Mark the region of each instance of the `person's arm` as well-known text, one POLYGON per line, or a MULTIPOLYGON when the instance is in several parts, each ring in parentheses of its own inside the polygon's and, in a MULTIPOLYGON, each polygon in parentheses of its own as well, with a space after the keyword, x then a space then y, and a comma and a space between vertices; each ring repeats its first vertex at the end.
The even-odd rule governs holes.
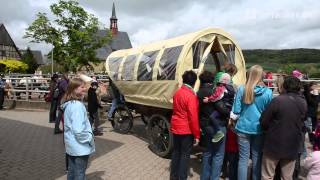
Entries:
POLYGON ((244 88, 242 85, 237 92, 235 97, 231 112, 230 117, 232 120, 236 120, 240 114, 242 109, 242 99, 244 88))
POLYGON ((266 108, 263 112, 260 118, 261 126, 262 129, 266 131, 267 130, 268 130, 270 123, 271 122, 273 118, 276 113, 277 109, 277 103, 278 105, 277 99, 272 100, 271 102, 266 108))
POLYGON ((189 121, 189 126, 193 135, 194 135, 195 139, 200 139, 200 135, 199 118, 199 105, 198 98, 196 97, 190 97, 189 100, 187 108, 187 110, 189 121))
POLYGON ((72 106, 70 110, 71 114, 70 113, 70 118, 72 118, 72 120, 71 124, 72 130, 75 136, 75 139, 80 143, 91 143, 93 137, 90 131, 86 131, 87 127, 86 126, 87 124, 85 114, 86 116, 86 113, 82 111, 82 107, 80 105, 76 104, 72 105, 70 106, 72 106))
POLYGON ((320 156, 318 152, 317 154, 316 150, 315 152, 311 153, 310 156, 307 157, 304 162, 304 167, 307 171, 311 171, 310 170, 313 166, 316 161, 319 160, 320 156))

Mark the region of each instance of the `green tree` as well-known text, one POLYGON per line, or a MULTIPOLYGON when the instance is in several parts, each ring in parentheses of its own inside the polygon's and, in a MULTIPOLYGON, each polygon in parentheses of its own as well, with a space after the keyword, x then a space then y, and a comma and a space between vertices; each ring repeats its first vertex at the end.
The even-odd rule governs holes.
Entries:
MULTIPOLYGON (((54 61, 63 67, 65 71, 76 71, 80 69, 86 68, 87 70, 92 69, 92 63, 95 64, 99 63, 99 59, 96 58, 96 52, 95 50, 101 47, 111 39, 111 33, 106 34, 102 37, 97 37, 98 25, 98 19, 93 15, 88 13, 81 7, 80 7, 78 2, 74 0, 61 0, 57 3, 55 3, 50 6, 50 10, 55 17, 53 20, 49 20, 46 13, 39 12, 36 19, 26 30, 25 38, 32 38, 31 42, 45 42, 54 46, 53 51, 54 61)), ((52 55, 49 52, 49 57, 52 55)))
POLYGON ((33 74, 37 69, 40 66, 37 63, 36 59, 35 58, 33 55, 33 54, 29 47, 28 47, 26 51, 23 55, 22 58, 22 62, 23 62, 28 65, 27 73, 33 74))
POLYGON ((6 60, 1 60, 0 63, 0 72, 11 73, 25 73, 27 71, 28 67, 28 65, 23 62, 19 61, 21 60, 11 59, 4 59, 6 60))

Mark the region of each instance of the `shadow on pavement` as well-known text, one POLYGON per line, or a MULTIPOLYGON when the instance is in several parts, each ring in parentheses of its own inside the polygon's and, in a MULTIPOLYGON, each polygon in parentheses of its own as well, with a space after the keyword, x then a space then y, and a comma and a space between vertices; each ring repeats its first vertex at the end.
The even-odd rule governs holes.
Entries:
POLYGON ((94 172, 87 174, 87 179, 94 180, 103 180, 103 178, 101 178, 105 173, 105 171, 98 171, 94 172))
MULTIPOLYGON (((8 119, 0 119, 0 148, 2 151, 0 154, 0 180, 15 179, 13 180, 22 179, 55 179, 65 175, 65 154, 62 134, 57 135, 53 135, 53 129, 50 128, 8 119)), ((123 144, 118 142, 100 138, 96 138, 96 153, 90 157, 91 161, 111 151, 120 147, 123 144)), ((102 172, 98 171, 89 175, 98 177, 102 172)))

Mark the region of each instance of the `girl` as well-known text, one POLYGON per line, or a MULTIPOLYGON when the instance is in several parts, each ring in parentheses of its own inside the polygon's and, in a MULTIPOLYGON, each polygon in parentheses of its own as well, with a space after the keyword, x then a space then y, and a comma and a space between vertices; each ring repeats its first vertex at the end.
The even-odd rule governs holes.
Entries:
POLYGON ((78 78, 74 78, 69 85, 63 99, 62 108, 64 112, 64 136, 66 152, 68 155, 68 171, 67 180, 85 180, 85 173, 87 166, 89 155, 95 151, 95 146, 91 126, 87 116, 87 112, 85 106, 81 101, 86 93, 85 84, 82 80, 78 78))
POLYGON ((320 179, 320 122, 318 119, 318 124, 315 131, 314 132, 314 143, 313 148, 314 152, 310 155, 312 156, 306 158, 304 166, 308 172, 307 180, 316 180, 320 179))
POLYGON ((248 78, 245 86, 241 86, 237 92, 230 116, 231 120, 238 120, 235 128, 237 132, 238 138, 239 152, 238 175, 238 179, 241 180, 247 179, 248 163, 249 158, 251 152, 252 162, 253 162, 252 177, 253 180, 259 180, 261 177, 261 162, 263 139, 259 120, 262 113, 270 102, 272 98, 272 91, 264 85, 263 81, 263 71, 262 67, 258 65, 255 65, 250 68, 248 75, 248 78))

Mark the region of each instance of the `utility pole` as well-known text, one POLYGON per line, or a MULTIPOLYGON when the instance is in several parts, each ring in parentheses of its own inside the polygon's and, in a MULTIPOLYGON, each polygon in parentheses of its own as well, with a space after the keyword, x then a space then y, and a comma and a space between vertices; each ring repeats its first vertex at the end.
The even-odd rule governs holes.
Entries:
POLYGON ((52 45, 51 58, 51 77, 53 74, 53 54, 54 46, 52 41, 52 45))

